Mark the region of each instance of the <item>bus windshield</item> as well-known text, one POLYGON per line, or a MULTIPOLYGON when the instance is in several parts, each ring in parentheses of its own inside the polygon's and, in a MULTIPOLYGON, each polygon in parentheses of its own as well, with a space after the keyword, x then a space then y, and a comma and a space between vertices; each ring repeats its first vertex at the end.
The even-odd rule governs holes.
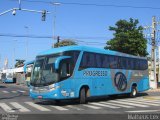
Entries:
POLYGON ((55 61, 58 56, 45 56, 41 57, 37 57, 36 59, 32 73, 31 80, 31 85, 39 87, 40 86, 46 86, 54 83, 58 81, 58 74, 55 69, 54 66, 55 61))

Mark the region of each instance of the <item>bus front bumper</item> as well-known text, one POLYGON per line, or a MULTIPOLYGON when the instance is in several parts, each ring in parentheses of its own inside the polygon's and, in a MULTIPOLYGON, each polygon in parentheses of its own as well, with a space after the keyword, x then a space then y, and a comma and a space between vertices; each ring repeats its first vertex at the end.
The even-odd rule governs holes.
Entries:
POLYGON ((75 98, 75 96, 73 94, 75 93, 71 92, 65 90, 57 89, 56 90, 52 90, 44 92, 37 92, 30 90, 30 97, 33 99, 50 100, 59 100, 66 99, 75 98))
POLYGON ((2 82, 7 83, 13 83, 13 80, 11 79, 6 79, 2 82))
POLYGON ((59 90, 53 90, 53 91, 39 92, 30 91, 30 97, 33 99, 42 99, 46 100, 49 99, 47 100, 51 99, 55 100, 54 99, 56 100, 57 99, 62 99, 59 94, 59 90))

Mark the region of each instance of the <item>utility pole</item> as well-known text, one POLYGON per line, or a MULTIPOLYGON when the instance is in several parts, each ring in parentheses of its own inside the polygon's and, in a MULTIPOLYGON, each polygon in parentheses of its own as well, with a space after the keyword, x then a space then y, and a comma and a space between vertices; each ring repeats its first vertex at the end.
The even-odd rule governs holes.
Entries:
POLYGON ((158 46, 158 69, 159 67, 158 72, 158 82, 160 82, 160 46, 158 46))
MULTIPOLYGON (((50 4, 54 5, 54 12, 53 25, 53 40, 57 39, 56 38, 56 15, 57 9, 55 8, 59 5, 61 5, 61 3, 55 2, 54 2, 50 4)), ((58 37, 57 36, 57 38, 58 38, 58 37)))
POLYGON ((156 17, 154 15, 152 18, 152 32, 151 36, 152 44, 151 59, 151 82, 150 87, 154 89, 158 88, 157 87, 156 72, 156 39, 155 41, 156 37, 156 23, 157 25, 156 21, 156 17))
POLYGON ((14 69, 15 61, 15 54, 16 42, 18 40, 14 40, 13 49, 13 61, 12 66, 14 69))
POLYGON ((1 69, 1 53, 0 55, 0 71, 1 69))
MULTIPOLYGON (((28 57, 28 38, 26 38, 26 61, 28 57)), ((29 27, 27 26, 25 26, 26 31, 26 35, 29 36, 29 27)))

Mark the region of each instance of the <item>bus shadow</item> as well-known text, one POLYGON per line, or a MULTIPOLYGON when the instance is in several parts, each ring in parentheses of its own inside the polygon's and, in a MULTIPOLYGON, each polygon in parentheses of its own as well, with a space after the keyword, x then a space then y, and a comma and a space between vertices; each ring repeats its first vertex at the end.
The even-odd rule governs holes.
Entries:
POLYGON ((8 87, 4 86, 0 85, 0 88, 6 88, 8 87))
POLYGON ((0 100, 11 99, 13 99, 19 97, 26 96, 21 93, 19 93, 19 94, 11 96, 7 97, 9 96, 5 97, 0 97, 0 100))
MULTIPOLYGON (((79 102, 80 101, 76 99, 72 100, 74 99, 70 100, 62 100, 58 102, 54 101, 40 101, 36 102, 36 104, 45 105, 63 106, 72 105, 80 105, 79 102)), ((132 98, 127 95, 111 95, 109 96, 94 97, 88 98, 88 102, 102 102, 111 100, 122 99, 132 98)), ((138 93, 137 97, 135 98, 146 96, 148 96, 148 94, 146 93, 138 93)))

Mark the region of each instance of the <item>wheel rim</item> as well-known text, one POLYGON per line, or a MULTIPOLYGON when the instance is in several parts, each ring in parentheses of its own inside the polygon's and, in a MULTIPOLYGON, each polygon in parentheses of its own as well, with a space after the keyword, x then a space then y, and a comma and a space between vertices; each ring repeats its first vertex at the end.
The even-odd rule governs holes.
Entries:
POLYGON ((136 89, 133 89, 133 96, 137 95, 136 94, 136 89))

